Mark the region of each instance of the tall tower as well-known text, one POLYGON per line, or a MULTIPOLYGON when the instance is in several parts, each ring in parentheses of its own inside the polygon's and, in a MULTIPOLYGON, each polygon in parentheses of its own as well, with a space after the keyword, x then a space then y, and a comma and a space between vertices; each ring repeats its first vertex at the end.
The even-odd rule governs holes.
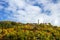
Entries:
POLYGON ((38 20, 38 25, 39 23, 39 18, 38 20))

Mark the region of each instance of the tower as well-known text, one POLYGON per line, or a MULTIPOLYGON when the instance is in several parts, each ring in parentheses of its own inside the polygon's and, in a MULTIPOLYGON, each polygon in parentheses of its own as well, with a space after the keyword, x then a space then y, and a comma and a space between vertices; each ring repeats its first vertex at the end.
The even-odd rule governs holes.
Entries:
POLYGON ((39 18, 38 20, 38 25, 39 23, 39 18))

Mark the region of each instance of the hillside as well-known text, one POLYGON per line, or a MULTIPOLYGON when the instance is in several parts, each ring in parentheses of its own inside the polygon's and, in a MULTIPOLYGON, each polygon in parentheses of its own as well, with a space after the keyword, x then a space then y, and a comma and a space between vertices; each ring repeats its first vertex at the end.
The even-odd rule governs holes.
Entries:
POLYGON ((60 27, 51 25, 49 22, 48 24, 44 23, 39 24, 33 23, 27 23, 25 24, 17 22, 7 21, 0 21, 0 40, 60 40, 60 27))

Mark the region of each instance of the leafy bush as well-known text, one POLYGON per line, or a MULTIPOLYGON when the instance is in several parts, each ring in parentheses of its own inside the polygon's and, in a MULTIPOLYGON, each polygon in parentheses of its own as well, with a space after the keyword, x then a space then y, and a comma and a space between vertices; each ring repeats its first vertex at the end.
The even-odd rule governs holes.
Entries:
POLYGON ((46 24, 47 23, 36 24, 32 23, 34 24, 30 23, 26 24, 14 22, 7 21, 3 21, 1 22, 0 23, 0 39, 3 40, 60 40, 60 27, 51 25, 50 23, 46 24), (3 32, 5 33, 2 33, 3 32))

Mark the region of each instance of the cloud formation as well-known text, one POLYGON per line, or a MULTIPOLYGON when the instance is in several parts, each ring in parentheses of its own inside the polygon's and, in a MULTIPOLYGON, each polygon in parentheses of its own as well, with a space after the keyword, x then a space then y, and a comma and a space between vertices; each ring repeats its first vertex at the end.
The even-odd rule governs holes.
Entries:
POLYGON ((40 21, 40 23, 50 23, 54 25, 60 25, 60 0, 3 0, 1 1, 0 2, 0 20, 7 20, 20 22, 27 23, 27 22, 32 23, 37 23, 38 18, 40 21), (3 10, 4 10, 4 11, 3 12, 3 10))

